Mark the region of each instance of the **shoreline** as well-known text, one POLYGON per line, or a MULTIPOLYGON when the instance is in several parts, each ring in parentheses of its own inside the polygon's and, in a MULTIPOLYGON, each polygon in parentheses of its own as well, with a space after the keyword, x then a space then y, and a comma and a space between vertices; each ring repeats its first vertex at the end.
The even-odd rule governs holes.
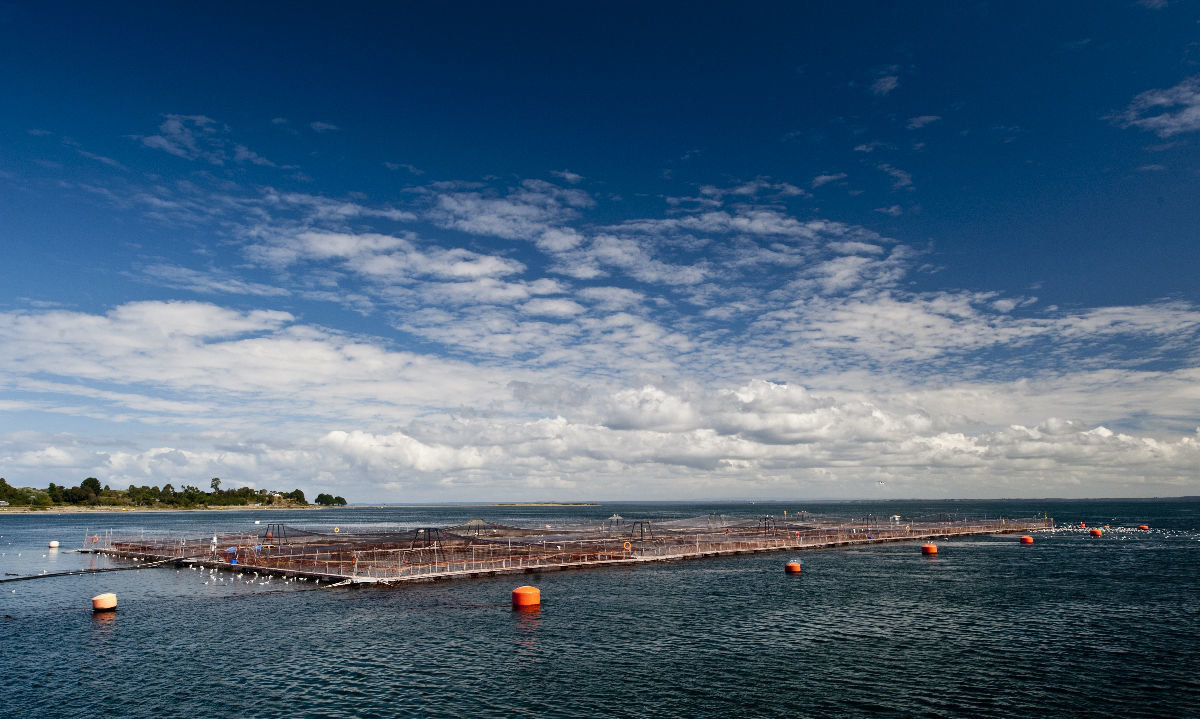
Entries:
POLYGON ((387 509, 392 508, 439 508, 452 507, 475 508, 536 507, 583 507, 600 506, 599 503, 561 502, 516 502, 512 503, 448 504, 389 504, 385 505, 367 504, 331 506, 313 504, 301 505, 231 505, 184 507, 108 506, 56 506, 44 508, 33 508, 26 506, 14 506, 0 507, 0 515, 9 514, 77 514, 100 513, 152 513, 218 511, 276 511, 293 510, 302 511, 324 509, 369 508, 387 509))
POLYGON ((332 507, 310 504, 306 505, 276 506, 272 505, 233 505, 185 507, 139 507, 117 506, 59 506, 37 509, 26 506, 16 506, 0 507, 0 515, 7 514, 76 514, 99 513, 156 513, 210 511, 233 511, 238 510, 251 511, 312 510, 332 507))

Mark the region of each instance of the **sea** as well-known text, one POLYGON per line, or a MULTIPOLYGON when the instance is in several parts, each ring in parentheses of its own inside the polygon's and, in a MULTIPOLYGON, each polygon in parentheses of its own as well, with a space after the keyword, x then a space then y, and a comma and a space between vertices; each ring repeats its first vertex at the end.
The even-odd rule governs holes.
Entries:
POLYGON ((918 541, 377 587, 323 588, 307 582, 166 567, 0 582, 0 717, 296 717, 1200 717, 1200 499, 595 504, 586 506, 461 506, 61 514, 0 514, 0 570, 4 579, 115 565, 114 560, 75 552, 93 534, 202 537, 217 532, 253 532, 274 521, 322 531, 445 526, 476 518, 518 527, 600 520, 616 513, 628 519, 682 518, 717 513, 731 517, 782 516, 783 510, 847 517, 1054 517, 1055 529, 1034 533, 1035 544, 1021 545, 1014 534, 941 539, 937 557, 922 556, 918 541), (543 606, 533 613, 512 611, 511 590, 524 583, 540 588, 543 606), (89 599, 105 591, 118 594, 118 612, 94 615, 89 599), (802 574, 784 574, 783 563, 800 558, 802 574))

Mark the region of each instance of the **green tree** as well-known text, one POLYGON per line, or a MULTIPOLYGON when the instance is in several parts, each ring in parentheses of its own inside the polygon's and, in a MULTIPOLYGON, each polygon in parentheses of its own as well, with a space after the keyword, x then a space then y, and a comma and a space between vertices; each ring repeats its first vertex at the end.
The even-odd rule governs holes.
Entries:
POLYGON ((215 477, 210 480, 210 486, 213 492, 215 493, 219 492, 219 489, 221 482, 220 478, 215 477))
POLYGON ((25 504, 27 500, 26 496, 14 487, 10 486, 4 478, 0 476, 0 500, 9 502, 11 504, 25 504))
POLYGON ((73 504, 81 504, 87 502, 92 501, 96 496, 87 489, 79 486, 64 489, 63 494, 65 502, 73 504))
POLYGON ((88 477, 79 485, 86 490, 90 490, 93 495, 99 496, 102 490, 101 484, 97 478, 93 477, 88 477))
POLYGON ((329 506, 334 504, 334 497, 327 493, 319 493, 315 499, 315 503, 319 505, 329 506))

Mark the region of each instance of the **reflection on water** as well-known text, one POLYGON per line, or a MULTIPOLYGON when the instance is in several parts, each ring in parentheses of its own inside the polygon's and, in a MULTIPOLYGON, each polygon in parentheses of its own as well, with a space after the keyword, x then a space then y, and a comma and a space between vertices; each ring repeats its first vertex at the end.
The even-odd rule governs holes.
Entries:
POLYGON ((93 627, 93 638, 110 634, 115 628, 117 620, 118 611, 105 611, 97 612, 93 611, 91 615, 93 627))
POLYGON ((541 623, 541 606, 536 606, 512 607, 512 615, 514 619, 518 652, 517 657, 519 662, 536 662, 540 660, 536 652, 538 631, 541 623))

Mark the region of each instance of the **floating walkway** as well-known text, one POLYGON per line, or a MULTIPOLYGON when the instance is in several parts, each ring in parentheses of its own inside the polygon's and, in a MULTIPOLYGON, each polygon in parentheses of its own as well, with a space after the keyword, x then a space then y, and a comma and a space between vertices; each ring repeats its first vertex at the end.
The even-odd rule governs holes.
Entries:
POLYGON ((922 541, 959 536, 1026 532, 1053 528, 1053 518, 999 519, 901 523, 896 516, 886 523, 821 519, 809 514, 787 522, 768 516, 749 519, 709 515, 701 518, 657 520, 628 520, 616 515, 599 524, 533 528, 508 527, 477 520, 451 527, 430 527, 378 533, 318 532, 274 523, 257 534, 216 534, 201 538, 89 537, 82 550, 157 564, 191 565, 318 580, 341 585, 390 584, 598 567, 624 566, 762 552, 798 551, 893 542, 922 541))

